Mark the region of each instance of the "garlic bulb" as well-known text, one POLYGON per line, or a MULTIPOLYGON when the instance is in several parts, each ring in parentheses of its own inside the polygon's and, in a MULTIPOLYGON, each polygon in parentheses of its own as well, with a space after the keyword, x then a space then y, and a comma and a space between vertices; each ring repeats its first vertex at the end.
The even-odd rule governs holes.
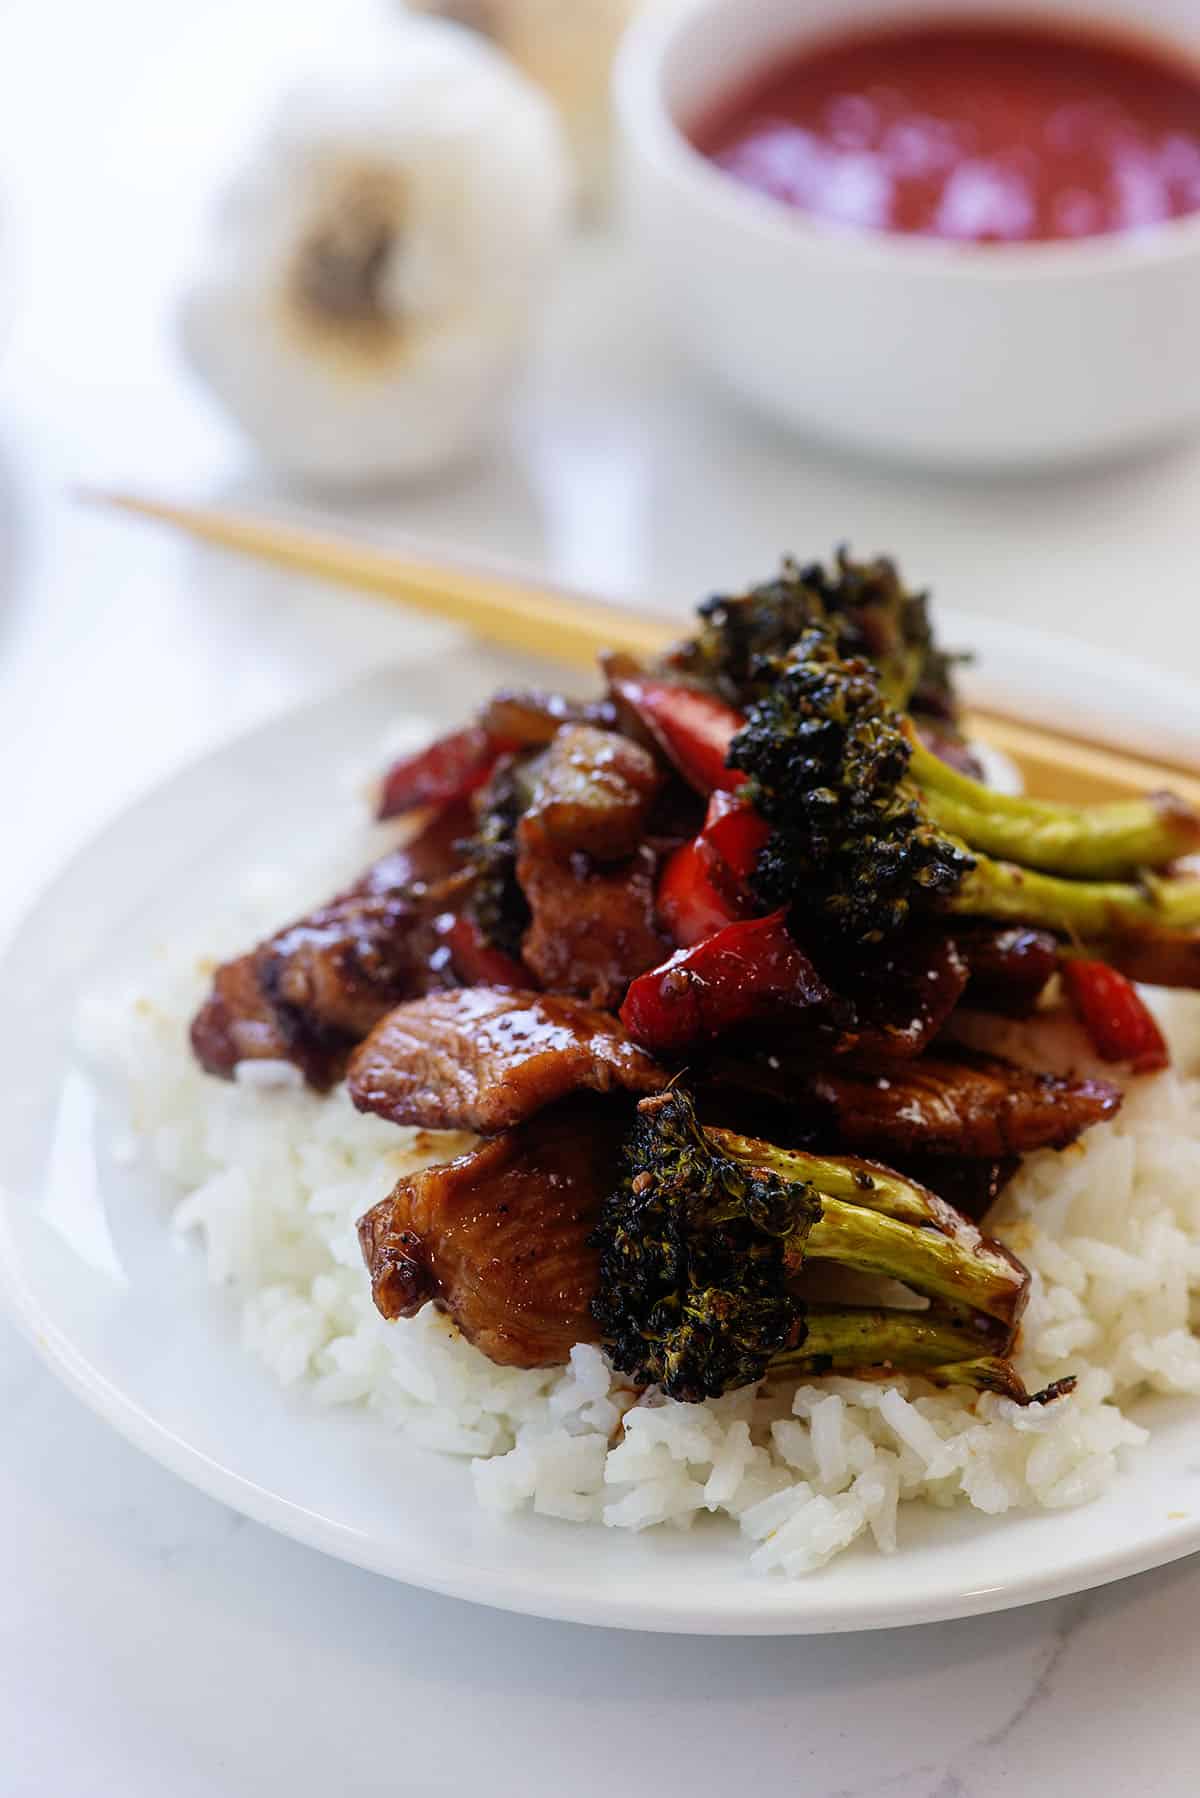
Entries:
POLYGON ((252 159, 223 195, 202 272, 182 298, 178 322, 185 355, 269 460, 286 471, 321 483, 375 481, 428 474, 472 452, 491 431, 530 331, 568 211, 570 175, 560 128, 545 98, 490 44, 454 24, 414 17, 387 20, 363 42, 338 52, 313 75, 282 94, 252 159))
POLYGON ((584 196, 595 200, 602 196, 607 184, 609 127, 609 81, 612 59, 624 28, 638 8, 639 0, 408 0, 415 9, 457 21, 490 38, 550 95, 562 114, 574 150, 584 196))

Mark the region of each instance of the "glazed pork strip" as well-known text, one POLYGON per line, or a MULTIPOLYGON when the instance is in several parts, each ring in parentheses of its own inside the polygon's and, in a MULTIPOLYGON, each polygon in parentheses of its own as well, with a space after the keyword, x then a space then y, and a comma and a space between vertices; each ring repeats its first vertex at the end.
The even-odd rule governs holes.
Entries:
POLYGON ((441 883, 452 881, 458 860, 455 845, 471 827, 469 809, 455 805, 438 814, 407 846, 393 851, 372 866, 352 888, 216 971, 211 992, 191 1025, 191 1043, 198 1060, 209 1073, 229 1079, 241 1060, 288 1059, 300 1066, 311 1084, 324 1089, 340 1076, 348 1050, 397 1002, 453 978, 435 963, 432 918, 444 899, 441 883))
POLYGON ((1103 1080, 1070 1078, 1032 1070, 953 1044, 918 1059, 859 1068, 832 1061, 819 1068, 781 1054, 749 1057, 717 1055, 708 1067, 715 1102, 728 1114, 731 1106, 767 1102, 776 1131, 783 1116, 795 1139, 838 1153, 861 1152, 907 1170, 921 1168, 923 1181, 940 1192, 935 1161, 952 1157, 963 1163, 988 1163, 989 1169, 959 1174, 965 1190, 978 1190, 1010 1170, 990 1166, 1041 1148, 1064 1148, 1094 1124, 1113 1117, 1122 1103, 1121 1089, 1103 1080))
POLYGON ((490 1134, 506 1130, 578 1090, 646 1094, 662 1091, 670 1077, 646 1052, 632 1043, 618 1019, 572 998, 486 987, 432 993, 399 1006, 380 1021, 350 1059, 348 1082, 354 1105, 398 1124, 490 1134))
POLYGON ((1022 1068, 998 1059, 958 1049, 878 1071, 823 1070, 810 1075, 793 1090, 796 1100, 828 1126, 840 1146, 887 1157, 916 1154, 957 1156, 991 1161, 1046 1148, 1063 1149, 1092 1125, 1114 1116, 1123 1100, 1120 1088, 1100 1080, 1067 1078, 1022 1068))
POLYGON ((195 1057, 208 1073, 231 1079, 237 1064, 243 1061, 291 1059, 291 1047, 273 1007, 260 985, 255 955, 253 951, 217 967, 209 994, 192 1022, 189 1035, 195 1057))
POLYGON ((535 1367, 564 1364, 577 1341, 595 1341, 599 1333, 588 1308, 599 1280, 599 1255, 589 1242, 604 1196, 617 1177, 621 1129, 605 1108, 576 1103, 545 1113, 443 1165, 401 1180, 389 1197, 359 1220, 358 1232, 376 1306, 387 1320, 411 1316, 432 1301, 493 1361, 508 1366, 535 1367))
POLYGON ((403 891, 395 894, 348 894, 279 933, 255 953, 257 976, 289 1043, 291 1053, 314 1084, 323 1085, 340 1074, 347 1053, 396 1002, 453 977, 433 960, 436 943, 432 913, 403 891))
POLYGON ((492 740, 521 748, 545 746, 550 743, 564 725, 588 725, 611 731, 616 725, 616 710, 609 699, 582 701, 550 691, 503 689, 493 696, 480 714, 480 725, 492 740))
POLYGON ((539 761, 532 797, 516 831, 516 876, 532 916, 522 942, 522 958, 542 986, 612 1008, 619 1004, 631 980, 665 958, 671 950, 655 919, 656 854, 643 840, 663 779, 647 750, 615 733, 580 725, 562 728, 539 761))
POLYGON ((531 910, 532 919, 522 941, 522 959, 543 987, 577 996, 597 1006, 617 1007, 634 978, 666 960, 674 947, 658 927, 655 914, 655 893, 658 858, 647 845, 625 862, 597 866, 582 856, 564 860, 549 852, 523 821, 518 830, 517 877, 531 910))
POLYGON ((582 853, 601 861, 618 861, 630 857, 643 841, 653 804, 663 782, 653 758, 642 746, 617 733, 583 725, 571 725, 561 728, 537 763, 537 777, 524 822, 549 851, 566 856, 582 853))

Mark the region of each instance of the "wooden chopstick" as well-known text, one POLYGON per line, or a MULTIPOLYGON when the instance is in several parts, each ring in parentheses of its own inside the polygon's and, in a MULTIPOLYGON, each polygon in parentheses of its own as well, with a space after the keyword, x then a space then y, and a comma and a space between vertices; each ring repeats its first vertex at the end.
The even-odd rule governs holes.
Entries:
POLYGON ((402 554, 352 542, 314 529, 210 507, 178 505, 125 493, 85 490, 80 497, 178 528, 193 537, 310 576, 393 600, 415 611, 453 622, 496 644, 562 664, 591 667, 602 650, 618 650, 637 656, 658 654, 681 630, 670 623, 592 597, 539 586, 498 572, 402 554))
MULTIPOLYGON (((493 643, 555 663, 591 667, 600 651, 615 650, 641 657, 657 655, 681 630, 680 624, 586 595, 535 583, 502 572, 364 545, 307 527, 213 507, 174 504, 126 492, 84 490, 81 498, 174 527, 198 539, 281 567, 395 601, 415 611, 448 620, 493 643)), ((1178 769, 991 712, 975 710, 967 721, 970 735, 1010 755, 1021 769, 1030 792, 1077 803, 1119 797, 1167 786, 1200 807, 1200 780, 1178 769)))

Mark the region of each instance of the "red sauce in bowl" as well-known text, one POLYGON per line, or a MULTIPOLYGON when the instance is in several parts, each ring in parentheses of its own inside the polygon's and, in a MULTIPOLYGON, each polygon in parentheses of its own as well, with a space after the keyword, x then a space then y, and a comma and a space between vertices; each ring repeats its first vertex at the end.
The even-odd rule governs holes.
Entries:
POLYGON ((1135 40, 1048 28, 1035 23, 933 21, 821 41, 767 71, 691 133, 695 146, 734 177, 785 203, 847 228, 903 233, 964 242, 1001 243, 1075 239, 1152 227, 1200 209, 1200 69, 1135 40))

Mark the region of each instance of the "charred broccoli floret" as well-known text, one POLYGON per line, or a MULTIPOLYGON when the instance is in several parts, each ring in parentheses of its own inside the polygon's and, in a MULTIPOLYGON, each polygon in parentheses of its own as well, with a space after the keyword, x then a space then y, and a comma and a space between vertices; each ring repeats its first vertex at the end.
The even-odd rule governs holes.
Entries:
POLYGON ((755 876, 762 898, 772 904, 798 902, 810 909, 813 903, 845 933, 866 941, 877 941, 903 926, 915 900, 952 895, 975 864, 965 847, 945 835, 925 816, 918 798, 905 783, 913 748, 894 713, 885 704, 874 668, 861 658, 843 658, 829 629, 816 625, 803 634, 789 658, 775 665, 772 685, 749 709, 746 726, 732 741, 729 764, 749 774, 749 794, 756 809, 774 827, 755 876))
POLYGON ((1133 932, 1187 929, 1200 924, 1200 882, 1156 879, 1153 873, 1200 843, 1200 816, 1168 794, 1085 809, 998 794, 953 769, 920 745, 910 720, 889 705, 877 672, 864 658, 844 656, 830 627, 817 625, 806 631, 789 655, 772 664, 770 684, 747 709, 747 722, 730 744, 729 765, 747 773, 749 799, 774 829, 756 871, 759 892, 770 904, 791 903, 855 940, 877 942, 896 932, 914 912, 941 909, 1043 925, 1082 943, 1101 943, 1133 932))
POLYGON ((592 1309, 615 1365, 641 1383, 658 1385, 673 1398, 695 1402, 781 1372, 890 1368, 1004 1391, 1024 1402, 1029 1397, 1006 1360, 1028 1292, 1029 1275, 1016 1259, 933 1195, 885 1169, 857 1160, 831 1160, 700 1125, 690 1096, 679 1086, 640 1104, 638 1121, 627 1150, 625 1179, 604 1204, 595 1238, 601 1252, 599 1288, 592 1309), (927 1311, 806 1305, 795 1284, 805 1264, 823 1260, 900 1281, 933 1301, 927 1311))
POLYGON ((601 1246, 600 1288, 592 1307, 619 1368, 645 1383, 659 1383, 672 1397, 699 1399, 762 1379, 773 1353, 796 1346, 803 1336, 803 1305, 788 1289, 788 1268, 802 1265, 805 1241, 821 1213, 816 1191, 804 1183, 789 1186, 770 1170, 745 1169, 716 1151, 700 1130, 690 1098, 678 1087, 651 1111, 642 1107, 628 1151, 628 1176, 618 1193, 607 1202, 596 1236, 601 1246))
POLYGON ((695 637, 677 646, 669 656, 670 665, 717 690, 728 702, 741 707, 769 690, 771 662, 786 654, 812 624, 830 623, 842 654, 866 656, 876 667, 889 702, 953 725, 958 715, 952 680, 953 659, 936 647, 929 619, 927 594, 907 589, 894 563, 885 557, 856 562, 842 546, 831 570, 816 562, 803 566, 787 558, 775 578, 737 597, 715 596, 699 607, 701 626, 695 637))

